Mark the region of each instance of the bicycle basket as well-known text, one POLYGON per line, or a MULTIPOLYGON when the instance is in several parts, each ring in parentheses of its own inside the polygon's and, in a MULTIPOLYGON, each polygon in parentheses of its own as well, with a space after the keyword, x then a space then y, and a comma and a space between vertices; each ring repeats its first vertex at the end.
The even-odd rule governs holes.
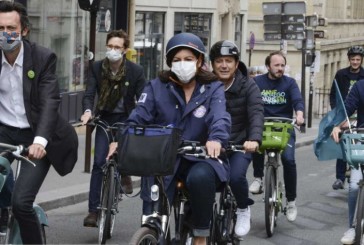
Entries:
POLYGON ((343 152, 344 157, 345 159, 349 164, 357 169, 358 168, 360 163, 364 163, 364 131, 361 133, 344 133, 341 137, 341 141, 340 141, 343 152))
POLYGON ((259 150, 260 154, 261 153, 265 151, 267 149, 275 149, 281 151, 283 151, 287 145, 288 142, 290 137, 290 133, 289 131, 293 129, 293 125, 291 123, 283 122, 277 122, 267 121, 269 122, 264 122, 264 128, 261 147, 260 145, 259 150))
POLYGON ((160 176, 164 176, 173 174, 176 161, 178 147, 180 142, 180 138, 181 134, 179 129, 170 127, 160 126, 130 125, 124 125, 119 128, 118 133, 118 171, 122 174, 136 176, 152 176, 156 175, 160 176))

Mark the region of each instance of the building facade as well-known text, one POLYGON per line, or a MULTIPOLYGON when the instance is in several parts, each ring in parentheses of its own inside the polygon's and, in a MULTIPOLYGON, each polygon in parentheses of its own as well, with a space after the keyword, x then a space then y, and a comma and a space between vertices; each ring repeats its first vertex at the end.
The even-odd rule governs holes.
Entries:
MULTIPOLYGON (((27 7, 32 25, 29 39, 55 51, 58 57, 57 70, 61 92, 62 102, 60 110, 63 116, 71 123, 76 122, 82 113, 82 97, 86 82, 90 61, 104 58, 106 36, 109 30, 122 28, 129 33, 131 40, 131 47, 136 50, 136 62, 144 67, 145 75, 148 80, 153 79, 159 71, 165 68, 165 44, 174 35, 181 32, 191 32, 199 36, 203 41, 207 50, 217 41, 224 39, 232 40, 238 45, 241 51, 241 60, 250 66, 258 68, 264 72, 264 59, 269 52, 283 48, 279 41, 264 41, 264 34, 262 6, 263 2, 278 2, 273 0, 147 0, 37 0, 13 0, 22 3, 27 7), (85 2, 98 2, 98 11, 93 13, 80 8, 80 1, 85 2)), ((309 67, 303 68, 302 50, 298 50, 301 41, 287 41, 284 48, 287 52, 288 65, 287 74, 295 78, 300 87, 304 90, 306 105, 313 104, 312 112, 314 116, 320 117, 329 110, 327 91, 331 86, 334 75, 338 69, 348 66, 348 60, 346 54, 348 48, 353 45, 364 45, 364 2, 360 0, 306 0, 306 16, 316 14, 320 17, 327 18, 328 26, 315 28, 327 31, 325 39, 315 39, 316 61, 314 69, 309 67), (308 94, 313 95, 310 102, 308 94)))

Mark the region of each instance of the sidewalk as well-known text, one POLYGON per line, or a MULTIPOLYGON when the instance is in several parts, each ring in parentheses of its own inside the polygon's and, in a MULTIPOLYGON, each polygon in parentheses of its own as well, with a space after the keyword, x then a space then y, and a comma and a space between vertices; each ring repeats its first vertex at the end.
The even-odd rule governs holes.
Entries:
MULTIPOLYGON (((84 173, 84 159, 85 137, 84 131, 80 127, 78 130, 79 141, 78 160, 73 171, 73 172, 61 178, 52 167, 48 174, 37 197, 36 202, 38 204, 47 211, 53 209, 82 202, 88 200, 88 194, 89 184, 91 173, 84 173)), ((306 128, 306 133, 303 134, 297 133, 296 148, 312 144, 317 135, 320 119, 312 119, 312 128, 306 128)), ((134 188, 139 186, 140 182, 140 177, 133 177, 133 184, 134 188)))

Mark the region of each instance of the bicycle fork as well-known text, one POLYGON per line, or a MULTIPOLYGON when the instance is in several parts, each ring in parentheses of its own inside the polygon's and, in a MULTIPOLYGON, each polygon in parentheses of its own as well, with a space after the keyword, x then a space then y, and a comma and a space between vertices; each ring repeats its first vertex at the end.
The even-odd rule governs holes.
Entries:
POLYGON ((283 187, 280 181, 279 180, 279 174, 278 170, 279 164, 279 155, 278 153, 274 151, 271 151, 267 153, 268 157, 267 166, 271 166, 274 168, 275 178, 275 189, 276 191, 273 200, 269 200, 272 201, 274 206, 276 210, 276 214, 280 211, 282 211, 285 215, 286 213, 286 208, 283 208, 283 201, 282 203, 283 197, 283 187))

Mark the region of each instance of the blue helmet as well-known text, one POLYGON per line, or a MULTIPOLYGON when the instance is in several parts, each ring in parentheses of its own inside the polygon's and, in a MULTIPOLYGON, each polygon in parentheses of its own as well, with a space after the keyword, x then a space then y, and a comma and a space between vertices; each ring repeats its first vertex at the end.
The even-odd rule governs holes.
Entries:
POLYGON ((199 37, 191 33, 179 33, 172 37, 168 42, 166 48, 166 56, 168 56, 169 52, 176 48, 181 47, 185 47, 190 48, 197 51, 202 54, 206 53, 205 52, 205 48, 203 43, 199 37))

